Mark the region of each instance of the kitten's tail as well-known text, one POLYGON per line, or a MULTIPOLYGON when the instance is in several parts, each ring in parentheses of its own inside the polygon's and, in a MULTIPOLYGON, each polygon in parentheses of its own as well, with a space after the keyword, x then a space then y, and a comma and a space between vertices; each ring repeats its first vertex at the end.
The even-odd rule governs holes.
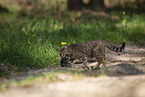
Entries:
POLYGON ((112 51, 117 52, 122 52, 125 48, 125 42, 122 43, 122 46, 118 47, 120 46, 116 46, 107 42, 105 43, 106 45, 106 47, 112 51))

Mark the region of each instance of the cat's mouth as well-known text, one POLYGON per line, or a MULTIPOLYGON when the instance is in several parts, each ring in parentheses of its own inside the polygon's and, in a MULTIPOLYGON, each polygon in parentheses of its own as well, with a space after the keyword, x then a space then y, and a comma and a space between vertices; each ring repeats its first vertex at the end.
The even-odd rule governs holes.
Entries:
POLYGON ((72 62, 69 60, 63 59, 62 57, 61 62, 62 63, 60 63, 62 67, 72 67, 72 62))

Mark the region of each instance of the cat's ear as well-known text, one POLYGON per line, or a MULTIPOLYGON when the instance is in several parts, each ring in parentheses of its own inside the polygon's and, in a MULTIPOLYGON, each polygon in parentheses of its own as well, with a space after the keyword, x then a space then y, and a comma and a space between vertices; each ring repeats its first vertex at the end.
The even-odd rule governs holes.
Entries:
POLYGON ((65 44, 64 48, 66 49, 67 47, 65 44))
POLYGON ((58 50, 61 51, 61 50, 58 46, 58 50))

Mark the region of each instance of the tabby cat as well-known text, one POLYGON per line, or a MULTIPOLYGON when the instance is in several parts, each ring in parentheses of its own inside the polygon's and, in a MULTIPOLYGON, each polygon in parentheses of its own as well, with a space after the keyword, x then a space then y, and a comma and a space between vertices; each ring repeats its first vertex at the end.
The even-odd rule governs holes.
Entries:
POLYGON ((103 40, 98 40, 94 41, 89 41, 84 43, 72 44, 67 46, 63 46, 65 47, 61 49, 59 48, 61 59, 61 66, 64 67, 72 67, 72 64, 73 60, 78 59, 83 62, 83 68, 91 69, 91 68, 88 64, 87 60, 89 59, 87 58, 95 58, 97 62, 98 60, 98 65, 97 65, 93 68, 99 67, 102 62, 104 68, 105 66, 106 68, 105 53, 105 47, 106 47, 112 51, 117 52, 122 52, 125 48, 125 43, 124 41, 121 47, 117 46, 114 45, 103 40))

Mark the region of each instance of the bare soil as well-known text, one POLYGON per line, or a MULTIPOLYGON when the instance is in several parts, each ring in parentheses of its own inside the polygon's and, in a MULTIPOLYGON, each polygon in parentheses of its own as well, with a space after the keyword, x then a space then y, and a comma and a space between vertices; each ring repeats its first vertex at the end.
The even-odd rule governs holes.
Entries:
MULTIPOLYGON (((11 86, 7 88, 5 92, 1 93, 0 92, 0 97, 52 97, 102 97, 145 97, 145 48, 143 48, 135 46, 127 46, 124 52, 120 53, 120 54, 112 52, 108 50, 107 50, 106 54, 107 62, 107 68, 105 69, 101 69, 89 71, 85 71, 82 69, 72 69, 72 68, 69 70, 78 70, 82 72, 85 76, 83 78, 75 80, 77 79, 72 75, 62 74, 58 74, 57 76, 64 81, 60 81, 49 83, 37 83, 37 82, 30 86, 25 87, 21 86, 11 86)), ((30 70, 31 74, 39 74, 41 72, 48 72, 52 70, 44 68, 46 69, 44 69, 39 70, 35 71, 31 71, 30 70)), ((27 77, 28 74, 30 74, 30 73, 24 73, 26 74, 16 75, 11 78, 17 79, 21 79, 27 77)), ((97 63, 93 63, 90 65, 92 65, 97 63)))

